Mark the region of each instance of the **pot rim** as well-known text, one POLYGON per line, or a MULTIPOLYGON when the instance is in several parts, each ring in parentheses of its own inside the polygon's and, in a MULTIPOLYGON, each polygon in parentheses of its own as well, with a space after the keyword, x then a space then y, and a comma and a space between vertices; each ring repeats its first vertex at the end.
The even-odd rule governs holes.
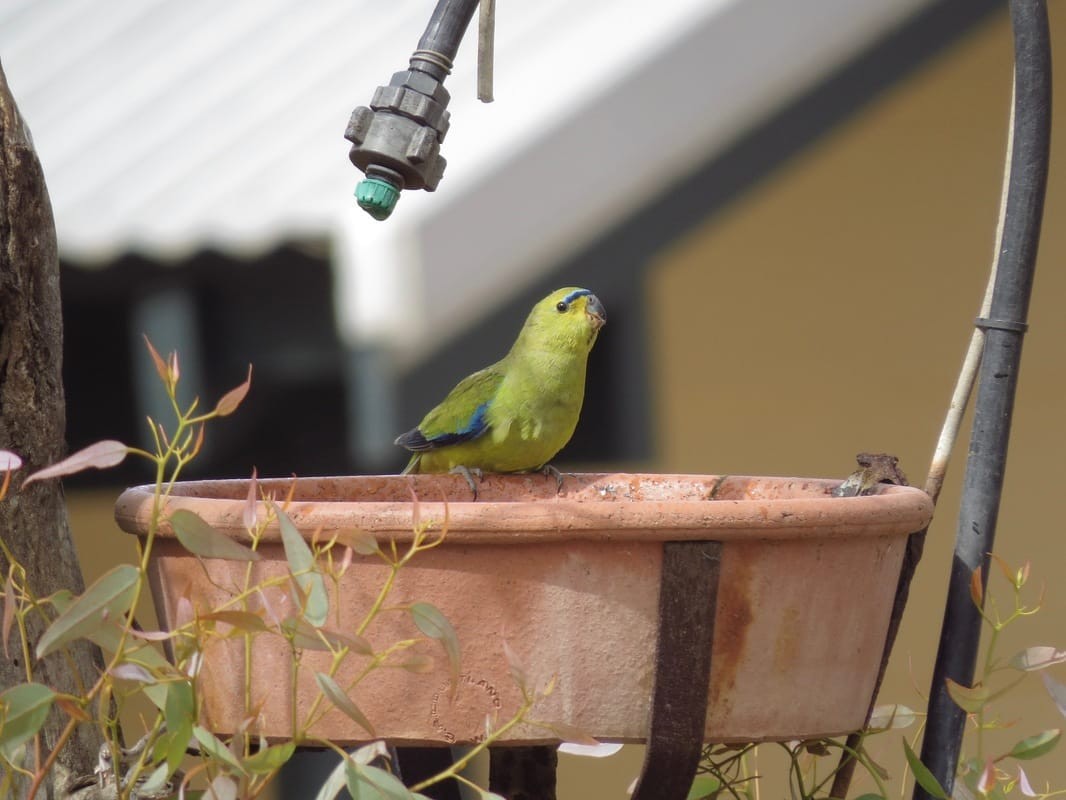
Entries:
MULTIPOLYGON (((842 481, 814 478, 643 473, 566 473, 562 492, 556 495, 554 480, 540 475, 485 475, 475 503, 464 478, 458 475, 387 475, 259 479, 260 490, 284 499, 295 481, 294 498, 286 512, 298 528, 314 532, 320 540, 345 531, 360 530, 401 542, 412 537, 413 496, 418 497, 420 519, 448 525, 447 542, 454 544, 513 544, 570 540, 633 541, 777 539, 811 539, 862 535, 881 536, 904 535, 925 529, 932 518, 933 504, 926 493, 914 487, 879 485, 871 495, 841 499, 829 494, 842 481), (387 500, 357 499, 386 494, 387 500)), ((242 522, 250 478, 177 482, 167 502, 168 513, 182 508, 197 512, 218 530, 241 541, 251 540, 242 522)), ((151 517, 153 485, 128 488, 116 502, 115 519, 122 531, 144 537, 151 517)), ((281 541, 276 523, 267 529, 260 541, 281 541)), ((172 528, 164 521, 156 535, 173 538, 172 528)), ((265 501, 256 502, 260 520, 266 513, 265 501)))

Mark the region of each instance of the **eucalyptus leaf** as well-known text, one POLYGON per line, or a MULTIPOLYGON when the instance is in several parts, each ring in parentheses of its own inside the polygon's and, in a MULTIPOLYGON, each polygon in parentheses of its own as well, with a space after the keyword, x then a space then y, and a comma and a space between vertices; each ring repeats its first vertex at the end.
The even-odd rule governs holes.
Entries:
POLYGON ((328 596, 324 578, 316 565, 313 553, 296 527, 282 509, 274 505, 274 509, 278 519, 284 549, 289 567, 301 591, 307 598, 302 613, 305 619, 316 628, 322 626, 327 619, 329 608, 328 596))
POLYGON ((351 761, 346 761, 346 777, 348 790, 354 800, 412 800, 412 794, 397 778, 384 770, 372 766, 357 764, 351 761))
POLYGON ((46 686, 36 683, 25 683, 11 687, 0 694, 0 753, 9 760, 13 760, 17 749, 36 735, 44 723, 55 700, 55 692, 46 686))
POLYGON ((947 677, 946 684, 948 693, 951 698, 960 708, 969 713, 975 713, 982 710, 990 697, 990 691, 985 687, 966 687, 947 677))
POLYGON ((703 800, 706 798, 714 796, 721 788, 721 782, 714 775, 702 774, 696 776, 686 797, 686 800, 703 800))
POLYGON ((939 800, 948 800, 948 795, 931 771, 924 765, 913 751, 907 741, 903 738, 903 745, 907 762, 918 784, 929 794, 939 800))
POLYGON ((185 509, 179 509, 168 518, 179 542, 190 552, 200 557, 239 561, 259 561, 262 556, 257 552, 243 545, 215 529, 195 512, 185 509))
POLYGON ((1053 749, 1060 739, 1062 734, 1061 729, 1050 729, 1024 739, 1015 744, 1007 756, 1022 760, 1029 760, 1041 757, 1053 749))
POLYGON ((96 580, 82 595, 74 600, 52 623, 37 643, 37 657, 41 658, 75 640, 89 635, 104 625, 108 617, 116 617, 129 609, 140 574, 137 568, 127 563, 115 567, 96 580))
POLYGON ((243 764, 246 771, 253 774, 266 775, 280 769, 292 756, 295 750, 295 744, 291 741, 263 749, 244 760, 243 764))
POLYGON ((1043 673, 1041 676, 1047 690, 1052 699, 1055 703, 1060 713, 1066 718, 1066 684, 1060 683, 1053 678, 1047 673, 1043 673))
POLYGON ((336 682, 333 678, 326 674, 320 672, 315 674, 316 681, 325 696, 332 702, 334 706, 366 731, 372 736, 377 735, 371 723, 363 713, 336 682))
POLYGON ((410 605, 410 612, 415 623, 419 630, 428 637, 440 641, 449 659, 452 687, 457 686, 460 667, 460 647, 457 633, 452 625, 440 611, 430 603, 418 602, 410 605))
POLYGON ((1010 660, 1009 666, 1020 671, 1032 671, 1041 670, 1057 664, 1066 663, 1066 650, 1062 650, 1048 646, 1034 646, 1021 651, 1010 660))
POLYGON ((348 761, 345 759, 340 761, 332 771, 320 788, 314 798, 314 800, 336 800, 341 791, 345 789, 346 785, 346 774, 348 761))
POLYGON ((177 730, 188 725, 195 717, 195 709, 193 691, 191 684, 183 679, 166 683, 166 699, 164 713, 166 725, 169 730, 177 730))
POLYGON ((193 735, 205 753, 217 761, 224 763, 243 773, 244 769, 226 745, 213 734, 197 724, 193 729, 193 735))

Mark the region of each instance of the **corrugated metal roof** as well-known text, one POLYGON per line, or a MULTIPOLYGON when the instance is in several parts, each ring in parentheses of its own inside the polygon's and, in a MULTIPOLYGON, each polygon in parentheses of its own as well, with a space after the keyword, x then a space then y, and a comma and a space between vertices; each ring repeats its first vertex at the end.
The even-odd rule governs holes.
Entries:
POLYGON ((447 85, 452 94, 452 126, 442 151, 450 163, 437 193, 405 193, 392 219, 377 224, 356 208, 350 192, 361 175, 349 164, 343 132, 350 112, 406 63, 435 3, 409 0, 3 0, 0 4, 0 58, 37 145, 48 180, 64 257, 90 267, 132 250, 167 261, 207 247, 248 256, 292 239, 325 239, 335 244, 339 316, 348 339, 382 338, 405 359, 417 358, 469 323, 479 304, 530 280, 531 274, 590 238, 740 134, 744 128, 808 86, 928 0, 672 0, 498 1, 496 103, 482 106, 474 97, 474 43, 468 35, 447 85))

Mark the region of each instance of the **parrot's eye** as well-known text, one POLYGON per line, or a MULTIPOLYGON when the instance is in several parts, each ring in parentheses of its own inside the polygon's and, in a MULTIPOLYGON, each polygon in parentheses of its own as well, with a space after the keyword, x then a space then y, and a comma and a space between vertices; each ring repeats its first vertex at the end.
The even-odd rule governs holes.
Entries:
POLYGON ((559 301, 556 305, 556 309, 561 313, 565 313, 568 309, 568 304, 564 301, 559 301))

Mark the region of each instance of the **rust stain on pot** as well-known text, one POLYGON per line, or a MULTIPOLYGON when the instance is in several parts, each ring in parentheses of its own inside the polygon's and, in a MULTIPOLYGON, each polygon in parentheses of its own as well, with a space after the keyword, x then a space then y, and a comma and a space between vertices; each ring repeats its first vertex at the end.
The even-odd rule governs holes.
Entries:
POLYGON ((775 643, 773 661, 775 670, 779 672, 787 672, 797 658, 800 648, 799 625, 800 615, 797 609, 788 607, 783 616, 780 632, 775 643))
POLYGON ((725 702, 734 686, 738 667, 742 659, 749 629, 753 619, 752 568, 744 547, 733 547, 726 551, 722 567, 722 578, 717 598, 718 608, 715 624, 713 660, 709 702, 711 706, 725 702))

